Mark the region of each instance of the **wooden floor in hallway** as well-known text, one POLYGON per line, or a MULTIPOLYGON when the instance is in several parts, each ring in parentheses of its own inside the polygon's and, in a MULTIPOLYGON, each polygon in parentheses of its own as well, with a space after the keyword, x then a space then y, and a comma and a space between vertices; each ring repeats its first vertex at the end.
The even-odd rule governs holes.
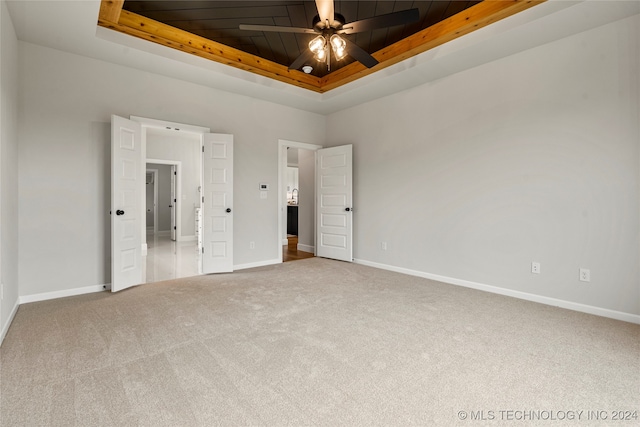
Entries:
POLYGON ((293 261, 303 259, 310 258, 314 257, 314 253, 304 252, 297 249, 298 241, 298 236, 287 235, 288 245, 283 246, 283 262, 293 261))

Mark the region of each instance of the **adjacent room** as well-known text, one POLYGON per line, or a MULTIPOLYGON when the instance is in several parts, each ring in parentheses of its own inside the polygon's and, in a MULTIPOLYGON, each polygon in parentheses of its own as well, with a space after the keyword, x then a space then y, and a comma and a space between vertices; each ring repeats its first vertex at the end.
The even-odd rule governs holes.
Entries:
POLYGON ((638 424, 640 377, 640 3, 636 1, 301 1, 0 1, 0 426, 410 425, 599 425, 638 424))

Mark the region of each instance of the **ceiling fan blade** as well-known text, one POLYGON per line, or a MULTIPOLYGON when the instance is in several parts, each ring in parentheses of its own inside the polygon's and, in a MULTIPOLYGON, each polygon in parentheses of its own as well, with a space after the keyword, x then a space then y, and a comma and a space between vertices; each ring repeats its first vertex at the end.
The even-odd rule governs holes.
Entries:
POLYGON ((379 63, 376 59, 356 44, 352 42, 345 38, 341 38, 346 42, 346 51, 349 55, 355 59, 360 62, 368 68, 372 68, 379 63))
POLYGON ((324 26, 328 20, 329 26, 333 25, 334 19, 334 0, 316 0, 316 5, 320 19, 324 26))
POLYGON ((345 24, 340 33, 349 34, 389 27, 417 22, 420 18, 418 9, 410 9, 403 11, 396 12, 345 24))
POLYGON ((304 49, 303 53, 288 67, 289 70, 298 69, 304 65, 308 60, 312 59, 314 54, 308 49, 304 49))
POLYGON ((306 28, 290 27, 277 26, 257 25, 250 25, 243 24, 239 25, 239 30, 260 31, 280 32, 289 33, 300 33, 317 34, 313 29, 306 28))

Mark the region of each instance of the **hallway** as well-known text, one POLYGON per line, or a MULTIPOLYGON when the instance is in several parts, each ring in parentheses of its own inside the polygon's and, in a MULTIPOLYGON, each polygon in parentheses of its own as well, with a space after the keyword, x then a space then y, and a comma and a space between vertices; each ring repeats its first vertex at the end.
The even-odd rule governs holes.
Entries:
POLYGON ((309 258, 313 258, 315 255, 312 253, 300 251, 297 249, 298 241, 298 236, 292 235, 287 236, 288 241, 288 245, 284 246, 283 244, 283 262, 294 261, 309 258))
POLYGON ((145 283, 149 283, 179 278, 189 277, 199 275, 199 271, 198 267, 200 259, 196 241, 177 242, 171 240, 169 235, 161 235, 150 233, 147 234, 148 253, 146 257, 146 276, 143 278, 145 283))

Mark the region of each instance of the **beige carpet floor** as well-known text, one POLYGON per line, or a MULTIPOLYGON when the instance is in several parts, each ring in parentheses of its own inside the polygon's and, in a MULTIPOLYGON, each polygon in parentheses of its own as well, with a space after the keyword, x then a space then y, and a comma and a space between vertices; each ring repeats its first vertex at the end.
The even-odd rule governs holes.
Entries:
POLYGON ((148 426, 425 425, 640 425, 640 420, 616 421, 614 417, 640 415, 640 326, 362 266, 317 258, 226 274, 183 279, 145 285, 115 294, 101 293, 21 305, 0 351, 1 426, 148 426))

